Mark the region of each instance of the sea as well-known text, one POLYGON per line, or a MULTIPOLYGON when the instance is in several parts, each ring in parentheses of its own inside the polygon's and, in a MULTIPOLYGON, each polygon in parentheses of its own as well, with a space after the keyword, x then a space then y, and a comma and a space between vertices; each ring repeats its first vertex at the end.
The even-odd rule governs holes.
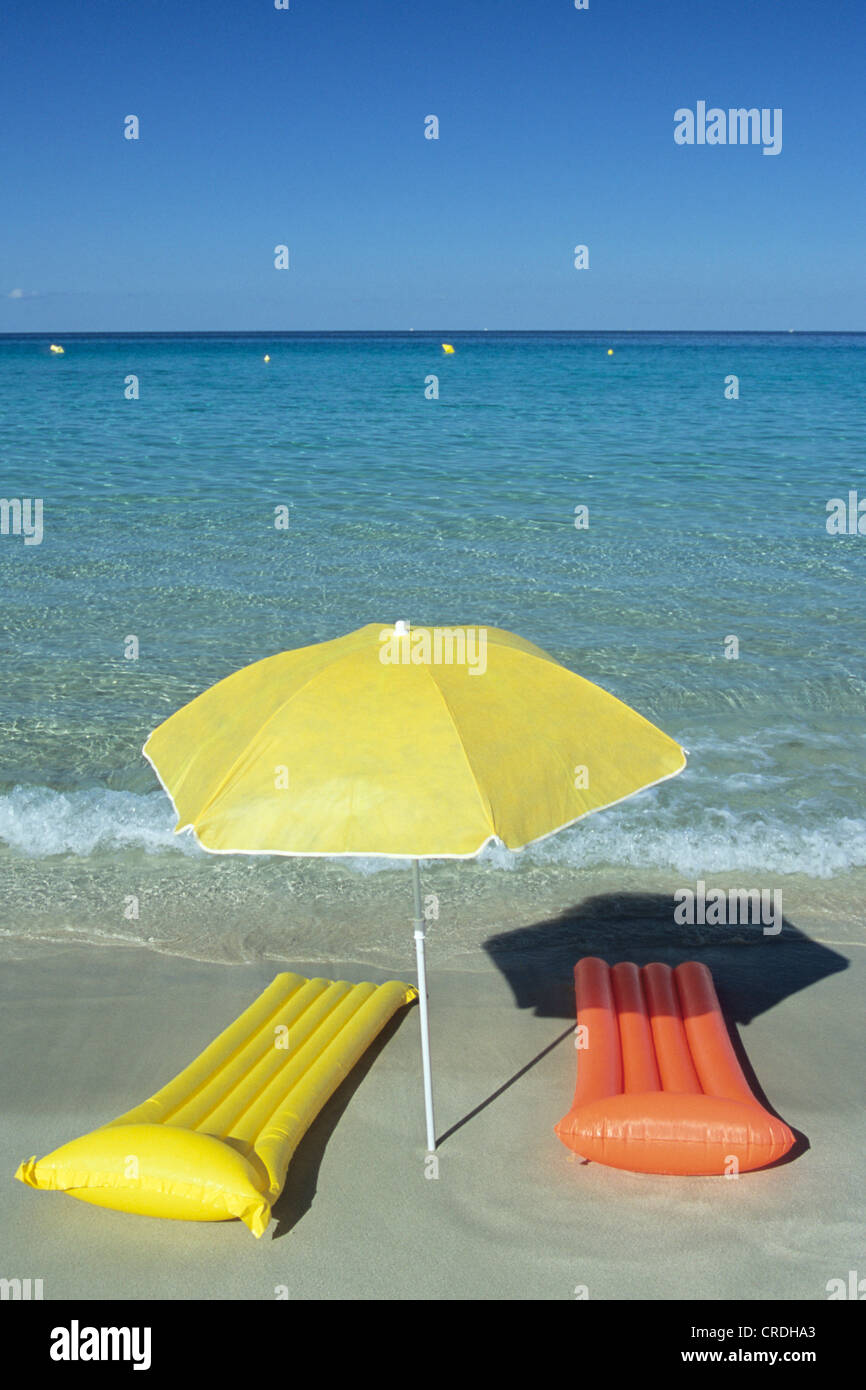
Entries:
POLYGON ((175 710, 235 669, 279 651, 330 639, 368 623, 505 627, 645 714, 690 752, 685 772, 519 853, 493 845, 474 861, 423 864, 430 955, 451 969, 473 969, 491 939, 530 943, 535 926, 590 921, 594 934, 647 912, 663 936, 673 892, 703 883, 783 893, 786 927, 850 949, 863 944, 862 905, 866 874, 866 334, 443 332, 65 335, 0 338, 0 556, 0 956, 11 960, 73 944, 151 950, 210 962, 350 960, 400 971, 412 960, 410 878, 406 861, 208 855, 187 832, 175 836, 173 808, 140 750, 151 730, 175 710), (41 526, 16 530, 16 498, 33 523, 39 498, 41 526))

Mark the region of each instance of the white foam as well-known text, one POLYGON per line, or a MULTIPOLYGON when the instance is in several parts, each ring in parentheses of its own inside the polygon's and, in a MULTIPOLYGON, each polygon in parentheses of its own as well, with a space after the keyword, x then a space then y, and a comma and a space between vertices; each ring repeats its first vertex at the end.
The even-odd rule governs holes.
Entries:
MULTIPOLYGON (((785 803, 784 816, 722 806, 707 807, 695 793, 673 797, 667 786, 649 791, 620 806, 587 817, 572 827, 517 854, 492 844, 480 856, 481 862, 494 870, 513 871, 527 865, 553 865, 577 869, 621 865, 674 870, 683 875, 749 870, 825 878, 866 865, 866 819, 842 815, 819 815, 810 804, 785 803)), ((173 810, 161 790, 143 794, 96 787, 63 793, 44 787, 18 786, 0 799, 0 838, 12 851, 32 859, 67 853, 84 858, 103 852, 136 849, 152 854, 171 852, 207 857, 189 832, 175 836, 173 810)), ((339 861, 351 872, 363 876, 407 868, 410 861, 352 856, 339 861)))
POLYGON ((161 791, 143 794, 97 787, 64 792, 37 786, 16 786, 9 794, 0 797, 0 839, 12 849, 34 859, 62 853, 85 857, 102 850, 138 848, 150 853, 172 850, 191 855, 205 854, 189 834, 174 835, 173 828, 175 818, 170 803, 161 791))
POLYGON ((680 806, 675 814, 644 803, 641 811, 634 806, 590 818, 565 833, 526 851, 534 863, 567 864, 579 869, 624 864, 637 867, 671 869, 686 876, 733 871, 756 871, 824 878, 866 865, 866 820, 846 816, 808 824, 720 808, 692 808, 694 813, 686 819, 680 806))

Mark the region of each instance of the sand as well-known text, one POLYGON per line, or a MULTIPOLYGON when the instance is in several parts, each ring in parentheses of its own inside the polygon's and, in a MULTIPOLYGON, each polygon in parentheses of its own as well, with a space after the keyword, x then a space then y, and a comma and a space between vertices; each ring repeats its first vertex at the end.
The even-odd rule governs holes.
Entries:
MULTIPOLYGON (((240 1222, 204 1224, 162 1221, 96 1209, 61 1194, 33 1192, 11 1178, 17 1165, 99 1125, 157 1090, 244 1008, 282 966, 278 963, 209 965, 135 948, 67 947, 6 964, 0 984, 3 1052, 2 1215, 4 1277, 43 1279, 44 1299, 359 1299, 572 1300, 583 1286, 591 1300, 826 1299, 826 1283, 862 1266, 862 1001, 866 995, 866 959, 861 945, 835 952, 833 973, 812 967, 825 948, 794 942, 772 959, 740 945, 693 953, 710 965, 765 1097, 802 1139, 789 1162, 735 1180, 666 1178, 632 1174, 584 1163, 558 1142, 552 1126, 569 1107, 575 1076, 571 1005, 566 982, 516 974, 493 953, 469 970, 430 970, 431 1024, 439 1149, 437 1177, 426 1176, 417 1007, 401 1013, 321 1114, 296 1154, 267 1234, 257 1242, 240 1222)), ((389 977, 350 962, 308 969, 298 960, 292 969, 354 980, 389 977)), ((665 958, 662 953, 619 951, 620 959, 665 958)))

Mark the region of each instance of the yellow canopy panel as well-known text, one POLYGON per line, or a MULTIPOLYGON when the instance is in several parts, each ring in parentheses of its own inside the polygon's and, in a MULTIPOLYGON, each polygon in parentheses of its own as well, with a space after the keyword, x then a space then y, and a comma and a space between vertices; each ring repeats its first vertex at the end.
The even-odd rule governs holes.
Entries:
POLYGON ((399 981, 354 984, 282 973, 235 1022, 217 1037, 190 1065, 151 1098, 99 1129, 65 1145, 39 1160, 33 1158, 21 1164, 14 1176, 33 1188, 63 1191, 91 1204, 146 1215, 192 1220, 241 1219, 258 1238, 265 1232, 272 1206, 282 1189, 291 1157, 313 1119, 394 1013, 417 997, 417 989, 399 981))
POLYGON ((514 850, 682 770, 686 755, 676 742, 619 699, 567 669, 529 641, 497 628, 414 628, 398 636, 395 629, 372 623, 340 638, 261 659, 222 680, 168 718, 150 735, 144 750, 177 808, 177 831, 190 826, 203 847, 214 852, 470 857, 495 838, 514 850))

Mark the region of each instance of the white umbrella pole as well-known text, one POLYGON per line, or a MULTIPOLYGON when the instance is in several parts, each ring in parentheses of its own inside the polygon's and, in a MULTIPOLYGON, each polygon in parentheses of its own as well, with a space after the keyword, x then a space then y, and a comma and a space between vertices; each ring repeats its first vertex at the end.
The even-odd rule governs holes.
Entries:
POLYGON ((428 1152, 434 1152, 436 1148, 433 1103, 425 956, 425 923, 422 910, 419 861, 415 858, 412 863, 415 915, 413 921, 418 980, 425 1107, 428 1152))

